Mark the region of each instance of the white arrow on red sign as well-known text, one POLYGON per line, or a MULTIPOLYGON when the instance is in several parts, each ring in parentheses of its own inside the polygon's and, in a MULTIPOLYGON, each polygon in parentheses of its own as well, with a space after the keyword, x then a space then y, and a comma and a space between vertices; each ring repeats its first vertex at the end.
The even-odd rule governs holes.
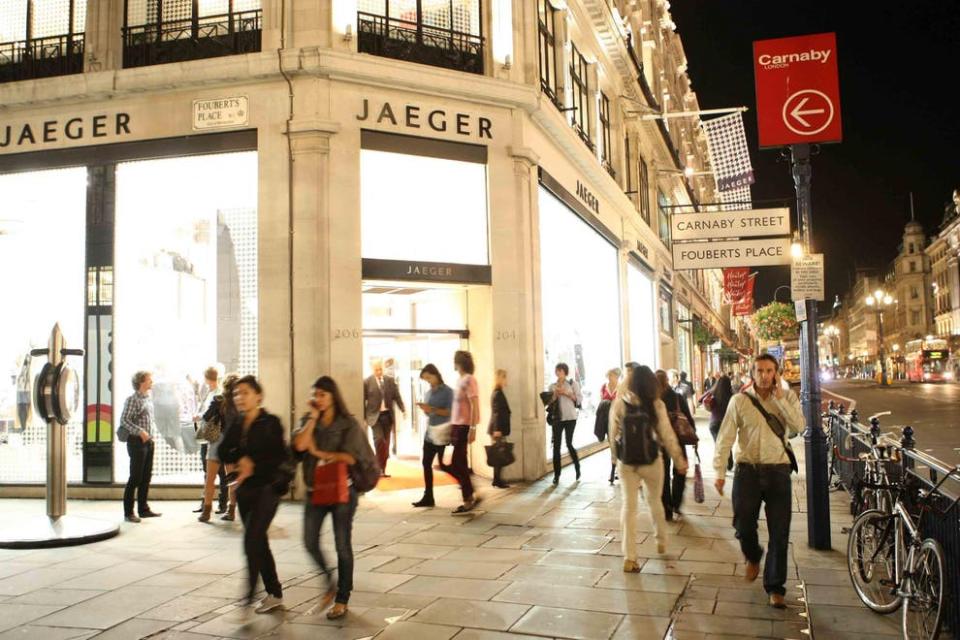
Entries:
POLYGON ((817 90, 808 89, 796 92, 788 97, 784 104, 782 114, 784 124, 793 132, 800 135, 814 135, 826 129, 832 123, 835 113, 833 103, 827 95, 817 90), (821 118, 809 118, 812 116, 821 116, 821 118), (811 102, 811 108, 805 108, 811 102), (821 123, 815 122, 823 118, 821 123))

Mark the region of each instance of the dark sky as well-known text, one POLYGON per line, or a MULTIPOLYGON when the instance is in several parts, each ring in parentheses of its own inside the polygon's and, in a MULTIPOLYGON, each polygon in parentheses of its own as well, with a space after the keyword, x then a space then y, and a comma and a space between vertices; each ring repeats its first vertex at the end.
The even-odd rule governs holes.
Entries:
MULTIPOLYGON (((909 218, 909 192, 913 192, 917 218, 930 234, 936 230, 954 188, 960 187, 960 47, 960 2, 953 0, 925 0, 860 2, 848 0, 672 0, 670 9, 688 59, 688 71, 702 109, 743 105, 751 108, 744 115, 756 180, 752 190, 756 208, 763 199, 789 199, 792 205, 795 194, 788 164, 778 160, 778 150, 758 150, 757 142, 752 47, 753 40, 836 31, 840 77, 843 143, 822 146, 813 161, 813 222, 815 250, 825 253, 827 301, 848 288, 848 275, 854 266, 885 266, 895 257, 905 223, 909 218)), ((775 287, 789 283, 789 267, 761 268, 757 283, 757 307, 772 300, 775 287)), ((787 300, 787 290, 782 290, 778 299, 787 300)))

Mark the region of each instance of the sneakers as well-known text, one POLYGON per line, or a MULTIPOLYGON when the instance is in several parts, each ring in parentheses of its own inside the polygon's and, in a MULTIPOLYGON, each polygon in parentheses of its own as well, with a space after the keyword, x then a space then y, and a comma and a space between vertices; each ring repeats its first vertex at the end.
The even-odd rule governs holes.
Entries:
POLYGON ((336 603, 326 614, 327 619, 332 620, 340 619, 347 615, 348 611, 348 605, 341 603, 336 603))
POLYGON ((260 603, 254 611, 259 614, 267 613, 273 610, 284 606, 282 597, 279 598, 268 594, 260 603))

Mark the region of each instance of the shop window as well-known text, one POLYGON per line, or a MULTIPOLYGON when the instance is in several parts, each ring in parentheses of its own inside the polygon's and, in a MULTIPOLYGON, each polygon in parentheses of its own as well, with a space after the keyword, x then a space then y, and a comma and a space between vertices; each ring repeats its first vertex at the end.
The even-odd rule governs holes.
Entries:
MULTIPOLYGON (((559 362, 568 363, 571 375, 582 385, 583 401, 573 441, 576 446, 584 446, 595 441, 592 429, 606 371, 622 364, 620 315, 619 258, 617 249, 546 189, 541 188, 539 197, 540 269, 544 354, 544 382, 548 385, 554 381, 555 365, 559 362)), ((547 447, 550 452, 550 435, 548 430, 547 447)))
POLYGON ((123 36, 123 67, 128 68, 255 52, 261 51, 262 15, 261 0, 127 0, 123 36))
POLYGON ((11 0, 0 5, 0 83, 78 73, 83 72, 84 44, 87 0, 11 0))
POLYGON ((630 359, 653 369, 657 368, 657 349, 658 339, 657 335, 654 293, 653 281, 639 268, 629 262, 627 270, 627 281, 629 296, 630 352, 630 359))
POLYGON ((613 164, 613 151, 611 141, 610 100, 605 94, 601 91, 599 103, 600 108, 599 117, 601 128, 601 161, 604 167, 612 177, 616 178, 616 174, 613 164))
POLYGON ((661 331, 666 334, 672 336, 674 335, 673 326, 672 295, 667 289, 661 286, 659 294, 659 304, 658 308, 659 316, 659 326, 661 331))
POLYGON ((542 90, 554 103, 560 106, 560 101, 558 97, 558 83, 556 63, 557 59, 556 52, 556 33, 557 11, 552 5, 550 0, 537 0, 538 6, 538 29, 539 35, 538 39, 540 82, 542 90))
MULTIPOLYGON (((0 334, 0 483, 43 483, 46 478, 47 426, 32 409, 32 383, 46 361, 46 357, 30 358, 30 349, 46 347, 52 327, 58 322, 69 347, 84 348, 86 187, 87 177, 85 168, 67 169, 0 175, 0 188, 4 201, 0 222, 0 269, 5 307, 0 334)), ((73 483, 82 480, 82 439, 83 411, 78 406, 67 428, 67 479, 73 483)), ((82 390, 84 372, 81 358, 72 358, 70 364, 79 377, 82 390)))
MULTIPOLYGON (((258 312, 257 153, 245 152, 124 163, 117 166, 115 227, 113 385, 114 417, 119 417, 125 399, 133 392, 129 381, 136 370, 152 371, 154 379, 153 396, 157 429, 153 477, 157 483, 199 483, 202 476, 192 420, 197 410, 197 386, 206 367, 216 366, 223 372, 258 373, 258 312), (175 186, 157 191, 155 184, 175 186)), ((115 482, 126 481, 128 467, 126 448, 115 447, 115 482)))
POLYGON ((482 28, 482 0, 359 0, 357 17, 358 45, 359 52, 480 74, 484 72, 484 40, 482 28))
POLYGON ((575 45, 571 45, 571 58, 570 69, 572 102, 571 109, 571 123, 578 135, 592 151, 593 147, 590 119, 588 92, 588 64, 585 58, 580 52, 575 45))
POLYGON ((650 191, 648 167, 644 159, 640 156, 639 161, 639 200, 641 217, 648 226, 650 225, 650 191))
POLYGON ((635 193, 633 186, 632 173, 632 156, 629 137, 629 134, 624 136, 624 145, 625 165, 624 163, 625 171, 624 185, 626 194, 631 195, 635 193))
POLYGON ((671 235, 670 210, 671 202, 663 192, 658 190, 657 199, 658 197, 658 227, 660 239, 668 249, 671 245, 671 235))
POLYGON ((486 166, 480 163, 367 149, 361 150, 361 198, 362 258, 423 261, 444 263, 489 265, 486 166))

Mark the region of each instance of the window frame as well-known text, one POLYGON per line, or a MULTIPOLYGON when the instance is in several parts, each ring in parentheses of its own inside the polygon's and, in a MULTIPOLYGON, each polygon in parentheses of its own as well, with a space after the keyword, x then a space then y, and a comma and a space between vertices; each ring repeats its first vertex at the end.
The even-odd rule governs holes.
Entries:
POLYGON ((560 106, 558 95, 559 82, 558 81, 556 51, 556 20, 558 11, 549 0, 538 0, 538 50, 539 56, 538 61, 541 89, 555 105, 560 106))
POLYGON ((586 59, 575 44, 571 42, 571 54, 569 67, 571 98, 572 104, 570 108, 570 123, 578 135, 591 150, 595 150, 595 146, 591 138, 592 132, 589 109, 589 84, 588 79, 589 65, 586 59))
POLYGON ((599 118, 600 126, 601 162, 604 167, 611 176, 616 180, 616 173, 613 164, 611 133, 610 100, 604 92, 600 90, 599 95, 599 118))

